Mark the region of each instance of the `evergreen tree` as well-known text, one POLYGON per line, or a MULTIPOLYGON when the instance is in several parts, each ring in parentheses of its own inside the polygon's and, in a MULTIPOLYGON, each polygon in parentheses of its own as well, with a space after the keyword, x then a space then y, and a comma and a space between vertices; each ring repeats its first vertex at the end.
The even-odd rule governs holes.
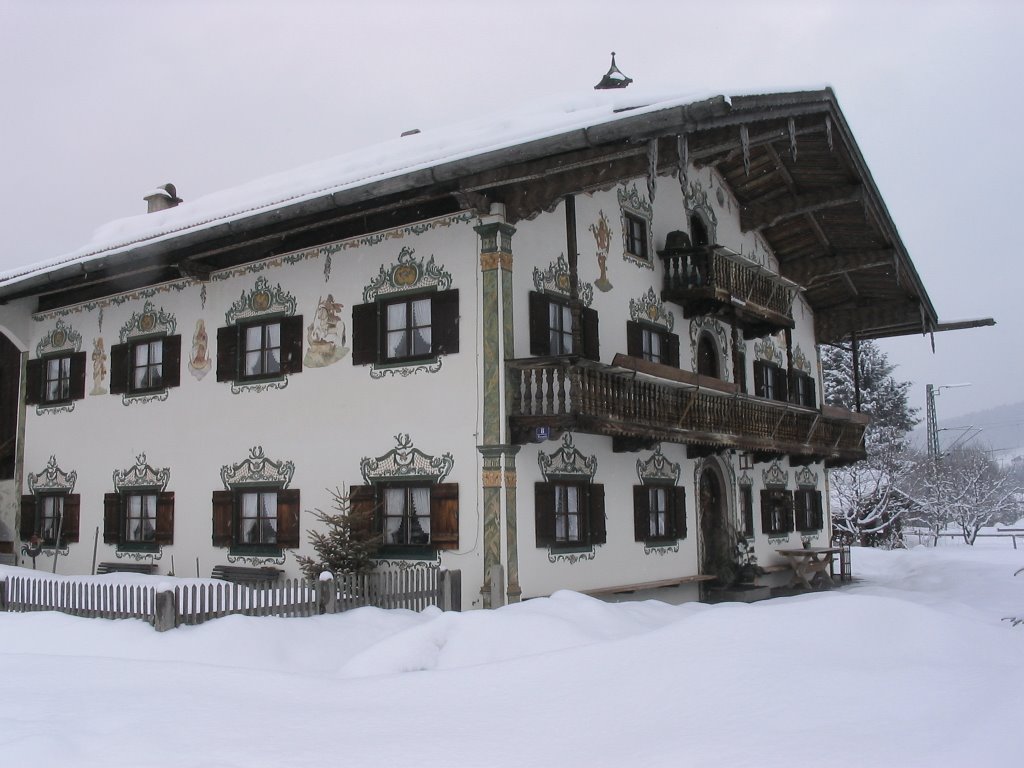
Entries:
POLYGON ((325 531, 312 530, 308 532, 309 540, 317 554, 317 559, 299 555, 296 559, 303 573, 308 579, 316 580, 323 571, 329 571, 334 574, 361 574, 373 570, 375 564, 373 559, 381 544, 381 535, 373 533, 373 511, 353 510, 349 494, 335 488, 331 492, 333 512, 324 512, 318 509, 313 512, 314 518, 324 525, 325 531))

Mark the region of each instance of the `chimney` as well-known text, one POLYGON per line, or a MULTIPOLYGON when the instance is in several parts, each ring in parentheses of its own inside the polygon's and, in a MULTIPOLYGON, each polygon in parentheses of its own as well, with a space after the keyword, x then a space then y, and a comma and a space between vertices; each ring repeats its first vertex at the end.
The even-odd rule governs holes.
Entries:
POLYGON ((151 213, 168 209, 176 206, 183 201, 176 194, 176 189, 173 184, 167 183, 158 188, 144 197, 148 205, 147 213, 151 213))

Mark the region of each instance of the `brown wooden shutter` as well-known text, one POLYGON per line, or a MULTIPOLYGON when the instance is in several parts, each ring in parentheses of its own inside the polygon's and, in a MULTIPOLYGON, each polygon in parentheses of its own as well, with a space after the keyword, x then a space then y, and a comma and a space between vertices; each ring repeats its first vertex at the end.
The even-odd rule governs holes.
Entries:
POLYGON ((530 342, 530 355, 547 356, 551 354, 550 340, 549 309, 550 300, 542 293, 533 290, 529 294, 529 320, 530 342))
POLYGON ((771 512, 773 501, 773 491, 765 489, 760 492, 761 502, 761 522, 762 534, 774 533, 771 522, 771 512))
POLYGON ((679 486, 674 486, 671 490, 670 497, 672 500, 672 522, 674 529, 673 534, 676 539, 685 539, 687 535, 686 493, 685 487, 679 486))
POLYGON ((754 384, 754 394, 758 397, 766 397, 765 384, 766 380, 765 375, 765 363, 759 360, 755 360, 753 364, 754 384))
POLYGON ((816 385, 815 378, 808 376, 805 383, 806 387, 806 395, 803 405, 810 408, 814 408, 817 406, 816 385))
POLYGON ((811 495, 812 511, 812 524, 813 530, 819 530, 823 529, 823 514, 822 495, 820 491, 813 491, 811 495))
POLYGON ((34 494, 28 494, 21 497, 21 505, 19 529, 19 536, 22 541, 28 541, 37 533, 36 520, 36 498, 34 494))
POLYGON ((438 355, 445 354, 453 354, 459 352, 459 295, 458 288, 437 293, 432 298, 432 318, 433 352, 438 355))
POLYGON ((445 483, 436 485, 431 488, 431 542, 437 549, 446 550, 458 549, 459 543, 459 492, 457 483, 445 483))
POLYGON ((302 315, 282 318, 280 322, 281 332, 281 373, 288 374, 302 372, 303 362, 303 340, 304 328, 302 315))
POLYGON ((535 504, 535 515, 536 547, 547 547, 555 544, 555 484, 544 482, 536 482, 534 498, 535 504))
POLYGON ((627 327, 626 331, 627 341, 627 355, 639 358, 643 358, 643 328, 641 324, 635 321, 627 321, 627 327))
POLYGON ((669 365, 676 368, 680 368, 680 339, 678 335, 666 331, 663 335, 663 357, 665 364, 669 365))
POLYGON ((238 377, 239 361, 239 327, 234 325, 217 328, 217 382, 233 381, 238 377))
POLYGON ((350 525, 352 533, 360 539, 368 538, 374 533, 380 533, 381 527, 378 523, 376 512, 376 494, 374 486, 368 485, 350 486, 348 493, 350 525))
POLYGON ((86 370, 86 352, 82 351, 70 355, 70 385, 69 392, 71 400, 78 400, 85 397, 86 370))
POLYGON ((775 400, 784 402, 788 401, 788 386, 789 378, 785 370, 774 366, 771 372, 774 377, 775 388, 774 397, 775 400))
POLYGON ((173 544, 174 520, 174 492, 160 492, 157 497, 156 518, 156 526, 154 539, 157 544, 166 545, 173 544))
POLYGON ((213 513, 212 526, 212 544, 216 547, 231 547, 233 539, 234 494, 230 491, 225 490, 221 491, 214 491, 212 497, 212 509, 213 513))
POLYGON ((377 305, 373 302, 354 306, 352 310, 352 360, 354 365, 365 365, 377 362, 378 356, 378 334, 377 305))
POLYGON ((599 340, 599 321, 597 311, 591 308, 585 307, 580 307, 580 315, 582 328, 581 330, 583 343, 582 356, 593 361, 600 361, 599 340))
POLYGON ((34 405, 42 402, 44 361, 41 359, 33 359, 26 362, 26 382, 25 401, 26 405, 34 405))
POLYGON ((163 363, 162 367, 163 379, 162 385, 167 388, 180 386, 181 340, 181 335, 166 336, 163 341, 163 363))
POLYGON ((605 511, 605 496, 603 484, 590 484, 587 491, 589 513, 590 543, 595 544, 605 544, 607 539, 605 511))
POLYGON ((807 492, 799 490, 794 493, 794 511, 797 529, 801 531, 808 530, 807 525, 807 492))
POLYGON ((788 491, 779 491, 778 493, 783 505, 783 532, 790 532, 794 530, 793 523, 794 501, 793 493, 788 491))
POLYGON ((641 485, 634 485, 633 490, 634 524, 634 541, 646 541, 649 537, 649 496, 648 487, 641 485))
POLYGON ((121 497, 119 493, 104 493, 104 514, 103 541, 107 544, 118 544, 121 539, 121 497))
POLYGON ((80 511, 80 494, 69 494, 64 497, 62 530, 61 539, 62 543, 77 543, 79 539, 80 511))
POLYGON ((300 544, 300 494, 299 489, 280 489, 277 495, 277 545, 282 548, 298 548, 300 544))
POLYGON ((127 392, 130 374, 130 360, 131 344, 115 344, 110 349, 110 372, 109 393, 114 394, 122 394, 127 392))

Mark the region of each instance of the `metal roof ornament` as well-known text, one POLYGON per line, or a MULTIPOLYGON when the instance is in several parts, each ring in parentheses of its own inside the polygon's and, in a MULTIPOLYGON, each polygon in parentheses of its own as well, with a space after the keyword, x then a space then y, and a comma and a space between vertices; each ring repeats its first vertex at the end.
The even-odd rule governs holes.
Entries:
POLYGON ((619 89, 627 87, 633 80, 622 73, 617 66, 615 60, 615 52, 611 52, 611 65, 608 71, 602 78, 598 84, 594 86, 594 89, 619 89))

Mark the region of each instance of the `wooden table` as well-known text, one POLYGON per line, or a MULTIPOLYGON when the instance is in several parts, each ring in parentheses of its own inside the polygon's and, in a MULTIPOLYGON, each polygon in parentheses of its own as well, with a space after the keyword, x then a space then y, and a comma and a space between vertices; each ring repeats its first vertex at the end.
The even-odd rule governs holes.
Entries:
POLYGON ((775 551, 784 557, 792 570, 793 575, 788 586, 802 586, 808 589, 814 589, 813 582, 818 578, 831 584, 830 566, 834 556, 840 552, 840 548, 832 547, 810 547, 806 548, 778 549, 775 551))

